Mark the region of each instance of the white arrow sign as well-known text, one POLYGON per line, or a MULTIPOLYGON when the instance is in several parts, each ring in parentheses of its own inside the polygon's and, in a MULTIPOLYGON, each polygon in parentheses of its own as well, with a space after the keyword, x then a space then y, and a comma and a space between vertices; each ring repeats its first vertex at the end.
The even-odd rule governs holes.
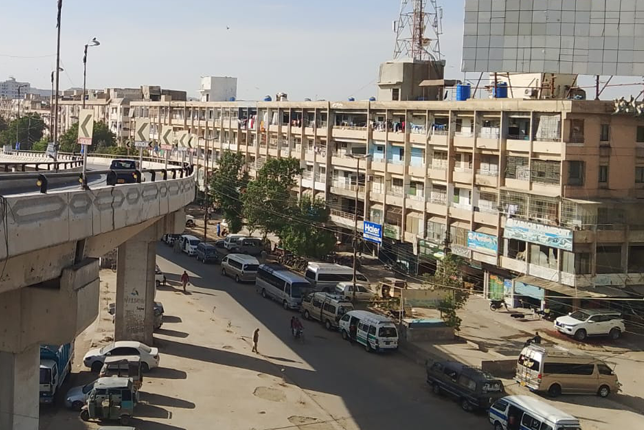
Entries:
POLYGON ((82 109, 79 116, 78 131, 78 143, 82 145, 92 145, 93 127, 94 122, 93 113, 94 113, 92 109, 82 109))
POLYGON ((188 141, 189 133, 186 131, 180 131, 177 133, 177 137, 178 143, 180 148, 186 148, 188 145, 188 141))
POLYGON ((172 149, 172 147, 174 139, 174 135, 173 128, 168 126, 162 126, 161 133, 161 148, 165 150, 170 149, 172 149))
POLYGON ((136 121, 135 136, 135 147, 140 148, 147 148, 149 140, 150 134, 150 120, 147 118, 143 118, 136 121))

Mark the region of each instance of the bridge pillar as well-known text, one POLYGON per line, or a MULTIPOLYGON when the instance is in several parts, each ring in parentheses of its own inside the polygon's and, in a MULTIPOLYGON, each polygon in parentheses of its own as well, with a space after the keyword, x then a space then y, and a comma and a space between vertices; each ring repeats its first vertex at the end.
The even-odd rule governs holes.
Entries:
POLYGON ((162 232, 162 222, 157 222, 129 239, 118 247, 117 280, 115 326, 115 340, 130 340, 139 341, 147 345, 153 345, 155 280, 156 246, 162 232))
POLYGON ((38 430, 39 424, 39 345, 34 345, 20 353, 0 352, 0 429, 7 430, 38 430))

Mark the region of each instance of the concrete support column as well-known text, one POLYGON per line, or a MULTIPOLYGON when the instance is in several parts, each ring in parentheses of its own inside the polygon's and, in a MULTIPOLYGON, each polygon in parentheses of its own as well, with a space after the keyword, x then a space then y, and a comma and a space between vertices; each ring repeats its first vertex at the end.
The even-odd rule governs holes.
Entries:
POLYGON ((153 339, 155 280, 156 243, 159 239, 158 228, 158 223, 156 223, 131 238, 118 247, 116 307, 115 330, 115 340, 131 340, 143 342, 147 345, 152 345, 153 339))
POLYGON ((0 352, 0 430, 38 430, 39 424, 39 345, 33 345, 20 353, 0 352))

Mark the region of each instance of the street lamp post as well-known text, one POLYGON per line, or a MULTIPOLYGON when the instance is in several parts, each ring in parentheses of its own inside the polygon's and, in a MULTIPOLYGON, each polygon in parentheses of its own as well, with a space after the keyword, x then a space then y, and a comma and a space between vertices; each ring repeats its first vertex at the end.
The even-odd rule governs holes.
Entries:
MULTIPOLYGON (((88 48, 90 47, 99 46, 100 44, 95 37, 91 41, 84 45, 83 68, 83 82, 82 105, 82 109, 85 109, 86 93, 86 81, 87 59, 88 48)), ((82 179, 83 188, 87 189, 87 180, 86 171, 88 147, 86 145, 82 148, 83 152, 82 179)))
POLYGON ((16 150, 19 150, 19 124, 20 114, 21 96, 20 98, 21 89, 26 87, 29 85, 25 84, 23 85, 19 85, 17 89, 18 93, 17 117, 16 120, 16 150))
POLYGON ((57 5, 57 45, 56 58, 55 81, 55 93, 54 122, 53 144, 54 148, 54 161, 57 161, 57 154, 59 146, 58 141, 58 101, 59 85, 60 59, 60 42, 61 28, 62 0, 58 0, 57 5))
MULTIPOLYGON (((51 86, 50 109, 50 138, 52 138, 53 140, 54 132, 54 89, 55 75, 55 71, 51 71, 51 86)), ((59 68, 59 71, 65 71, 61 68, 59 68)))
MULTIPOLYGON (((356 159, 357 163, 356 166, 356 187, 354 203, 354 227, 353 250, 353 285, 352 300, 356 302, 356 292, 357 288, 356 284, 357 278, 357 258, 358 236, 358 211, 359 189, 360 160, 362 159, 366 160, 371 158, 371 154, 359 155, 349 154, 350 158, 356 159)), ((366 187, 366 180, 365 185, 366 187)))

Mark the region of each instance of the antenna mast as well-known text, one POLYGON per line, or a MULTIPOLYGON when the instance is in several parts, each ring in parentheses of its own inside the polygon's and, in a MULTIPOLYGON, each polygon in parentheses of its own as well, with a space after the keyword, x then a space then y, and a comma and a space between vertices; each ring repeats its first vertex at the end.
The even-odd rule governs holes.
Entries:
POLYGON ((440 50, 440 36, 442 32, 442 25, 443 9, 437 5, 437 0, 401 0, 400 14, 397 21, 393 21, 393 29, 396 34, 394 53, 394 59, 403 58, 410 58, 425 61, 430 60, 439 61, 443 59, 440 50), (426 34, 427 28, 431 29, 430 34, 426 34))

